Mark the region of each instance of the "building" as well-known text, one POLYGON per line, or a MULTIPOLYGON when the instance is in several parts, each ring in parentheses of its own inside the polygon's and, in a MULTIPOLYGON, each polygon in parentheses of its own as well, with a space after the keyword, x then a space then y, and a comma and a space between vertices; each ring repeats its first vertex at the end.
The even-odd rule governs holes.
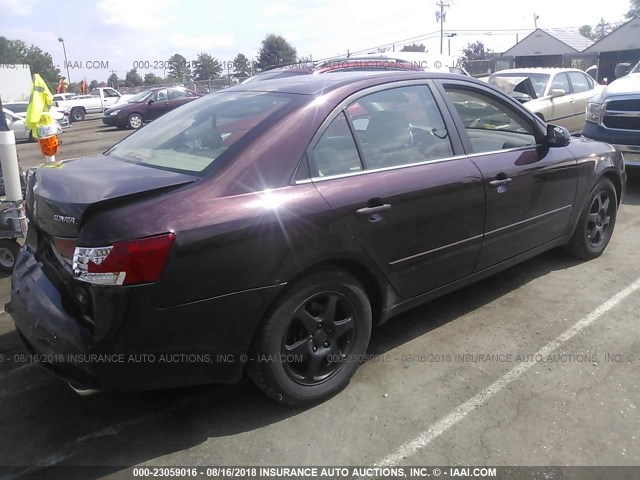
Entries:
POLYGON ((32 87, 32 82, 31 73, 29 65, 4 64, 0 64, 0 98, 4 102, 28 100, 30 96, 32 87))
POLYGON ((587 49, 594 45, 593 41, 574 31, 563 29, 546 29, 538 28, 505 52, 496 62, 497 70, 509 68, 552 67, 578 68, 585 69, 597 61, 597 52, 588 53, 587 49))
POLYGON ((598 68, 597 79, 601 82, 606 78, 610 82, 627 73, 640 59, 640 18, 636 17, 625 23, 586 49, 584 54, 596 56, 598 68))

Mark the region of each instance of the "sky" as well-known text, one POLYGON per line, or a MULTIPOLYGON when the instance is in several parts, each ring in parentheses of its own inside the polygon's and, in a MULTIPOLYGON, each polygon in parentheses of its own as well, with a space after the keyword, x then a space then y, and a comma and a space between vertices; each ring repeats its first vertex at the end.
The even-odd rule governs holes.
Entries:
MULTIPOLYGON (((69 80, 104 80, 114 71, 122 78, 135 65, 142 76, 150 72, 164 77, 163 63, 176 52, 193 61, 200 52, 208 53, 222 61, 231 61, 240 52, 255 60, 263 38, 270 33, 282 34, 297 50, 299 56, 310 56, 314 59, 326 58, 395 43, 398 48, 416 38, 432 53, 440 53, 440 24, 436 20, 436 0, 396 0, 392 2, 369 0, 235 0, 66 0, 62 2, 47 0, 0 0, 0 35, 34 44, 51 54, 55 65, 64 70, 64 52, 58 37, 63 37, 69 65, 69 80)), ((534 30, 534 15, 539 28, 577 28, 585 24, 596 25, 602 17, 608 22, 621 22, 629 8, 629 0, 609 0, 595 3, 582 0, 537 0, 533 2, 519 2, 512 0, 444 0, 446 17, 443 26, 445 33, 456 33, 450 38, 452 55, 458 55, 469 42, 479 40, 495 52, 505 51, 534 30)), ((446 55, 449 44, 445 36, 443 48, 446 55)))

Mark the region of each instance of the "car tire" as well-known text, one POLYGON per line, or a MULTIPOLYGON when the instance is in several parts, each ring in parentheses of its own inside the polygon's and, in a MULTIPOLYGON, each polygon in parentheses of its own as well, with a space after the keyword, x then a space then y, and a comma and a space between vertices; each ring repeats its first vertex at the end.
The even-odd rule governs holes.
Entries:
POLYGON ((566 248, 569 253, 583 260, 590 260, 598 257, 603 253, 611 238, 616 222, 618 204, 616 190, 612 181, 607 178, 601 178, 592 189, 583 207, 572 237, 566 248))
POLYGON ((346 386, 359 365, 364 359, 368 345, 372 326, 372 312, 370 302, 365 290, 359 281, 349 273, 340 269, 323 269, 309 274, 289 286, 286 293, 259 327, 254 339, 247 368, 248 375, 265 394, 278 402, 294 406, 302 406, 316 403, 334 395, 346 386))
POLYGON ((127 120, 127 124, 128 128, 133 129, 138 129, 142 127, 144 122, 142 116, 136 113, 133 113, 128 116, 127 120))
POLYGON ((0 239, 0 272, 5 273, 10 273, 13 271, 15 264, 17 258, 21 247, 15 240, 9 239, 0 239))
POLYGON ((75 108, 71 110, 70 118, 71 117, 72 122, 83 121, 85 118, 85 111, 81 108, 75 108))

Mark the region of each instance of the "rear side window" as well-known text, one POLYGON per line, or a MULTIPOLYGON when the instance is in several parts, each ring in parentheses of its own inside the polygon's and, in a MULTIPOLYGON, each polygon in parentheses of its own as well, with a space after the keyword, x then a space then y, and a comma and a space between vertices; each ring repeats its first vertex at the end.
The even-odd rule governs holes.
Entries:
POLYGON ((593 84, 587 75, 583 74, 579 72, 569 72, 568 75, 569 76, 574 93, 578 93, 587 91, 593 88, 593 84))
POLYGON ((306 101, 303 96, 277 93, 251 92, 236 92, 232 93, 223 91, 211 94, 192 101, 162 116, 113 147, 107 154, 129 162, 164 169, 192 174, 203 174, 204 170, 219 160, 227 150, 254 132, 261 131, 277 119, 306 101))
POLYGON ((431 160, 453 156, 452 147, 444 121, 431 92, 427 86, 411 86, 391 89, 364 96, 347 107, 347 114, 350 118, 362 147, 364 165, 366 169, 384 168, 407 164, 420 163, 431 160))
POLYGON ((315 166, 320 177, 346 174, 356 172, 362 170, 362 165, 357 148, 348 123, 343 113, 340 113, 333 121, 324 133, 314 148, 312 156, 315 166))
POLYGON ((489 95, 475 90, 446 86, 446 90, 449 98, 457 111, 463 123, 473 151, 472 153, 481 153, 528 146, 537 144, 534 131, 531 125, 514 111, 510 109, 489 95))

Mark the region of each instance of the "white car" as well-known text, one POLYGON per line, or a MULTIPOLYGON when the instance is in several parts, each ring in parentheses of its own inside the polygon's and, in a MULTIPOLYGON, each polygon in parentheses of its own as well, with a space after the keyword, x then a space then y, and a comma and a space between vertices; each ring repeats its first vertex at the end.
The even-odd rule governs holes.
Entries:
POLYGON ((588 101, 601 91, 604 87, 596 83, 593 78, 581 70, 575 69, 547 68, 523 68, 498 71, 487 78, 487 82, 511 95, 520 102, 529 110, 541 117, 546 122, 567 128, 571 132, 580 132, 585 124, 586 117, 585 113, 588 101))
MULTIPOLYGON (((60 125, 63 129, 71 126, 70 116, 70 112, 62 108, 51 106, 49 112, 54 120, 58 121, 60 125)), ((26 114, 28 106, 28 101, 17 101, 13 102, 3 103, 3 107, 11 111, 22 118, 26 118, 26 114)))
MULTIPOLYGON (((24 140, 29 141, 34 141, 34 139, 31 135, 31 131, 26 128, 24 116, 23 118, 12 111, 5 108, 3 108, 3 112, 5 116, 8 126, 14 133, 16 141, 24 140)), ((54 120, 57 132, 60 133, 62 132, 62 128, 58 121, 54 120)))

